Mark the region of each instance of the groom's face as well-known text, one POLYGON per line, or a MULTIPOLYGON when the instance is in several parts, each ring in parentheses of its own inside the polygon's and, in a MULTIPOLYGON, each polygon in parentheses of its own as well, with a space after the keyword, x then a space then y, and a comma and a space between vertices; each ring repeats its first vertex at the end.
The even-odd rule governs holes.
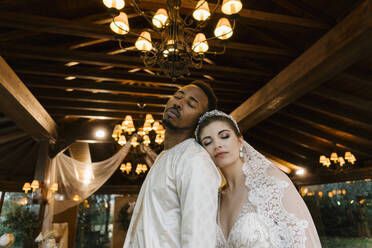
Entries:
POLYGON ((194 85, 190 84, 180 89, 168 100, 163 116, 163 122, 166 128, 175 129, 194 129, 197 123, 198 118, 207 111, 208 105, 208 99, 205 93, 198 87, 194 85))

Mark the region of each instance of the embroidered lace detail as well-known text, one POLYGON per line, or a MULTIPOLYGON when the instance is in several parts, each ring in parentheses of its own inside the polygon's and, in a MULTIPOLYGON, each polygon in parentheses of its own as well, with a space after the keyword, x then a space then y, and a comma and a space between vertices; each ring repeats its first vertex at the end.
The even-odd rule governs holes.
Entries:
POLYGON ((250 190, 248 196, 249 201, 257 207, 257 212, 260 217, 269 228, 270 232, 270 242, 273 247, 279 247, 283 248, 288 247, 297 247, 295 248, 305 247, 305 243, 306 239, 305 230, 308 225, 308 221, 299 219, 293 214, 287 212, 282 205, 283 190, 290 185, 286 182, 267 174, 268 169, 273 167, 276 169, 266 158, 245 142, 243 151, 244 155, 244 159, 243 172, 246 177, 245 184, 250 190))

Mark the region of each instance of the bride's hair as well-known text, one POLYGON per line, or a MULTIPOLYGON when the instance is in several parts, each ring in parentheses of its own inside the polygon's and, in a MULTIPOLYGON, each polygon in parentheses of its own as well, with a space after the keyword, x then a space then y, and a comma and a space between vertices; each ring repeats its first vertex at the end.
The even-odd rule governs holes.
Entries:
POLYGON ((200 135, 203 129, 211 123, 215 122, 216 121, 222 121, 228 124, 232 130, 233 130, 237 137, 241 137, 242 135, 236 125, 233 121, 233 120, 227 117, 228 116, 218 115, 210 115, 212 116, 207 116, 205 117, 199 122, 196 134, 196 139, 201 145, 200 135))

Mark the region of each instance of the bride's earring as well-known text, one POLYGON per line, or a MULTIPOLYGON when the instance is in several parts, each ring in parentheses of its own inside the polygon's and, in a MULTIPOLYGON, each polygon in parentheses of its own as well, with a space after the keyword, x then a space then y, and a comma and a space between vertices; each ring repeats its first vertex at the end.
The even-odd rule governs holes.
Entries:
POLYGON ((243 147, 240 147, 240 151, 239 156, 241 158, 243 158, 243 147))

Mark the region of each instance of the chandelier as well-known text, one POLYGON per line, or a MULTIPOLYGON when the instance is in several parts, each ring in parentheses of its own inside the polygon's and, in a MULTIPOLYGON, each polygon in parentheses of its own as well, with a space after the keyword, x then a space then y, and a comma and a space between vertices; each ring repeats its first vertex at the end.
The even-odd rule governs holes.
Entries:
POLYGON ((163 73, 174 80, 181 76, 190 74, 189 67, 200 69, 202 66, 205 54, 223 54, 226 49, 226 42, 224 42, 223 51, 209 51, 209 47, 208 40, 217 39, 224 41, 230 38, 233 33, 238 13, 242 8, 242 4, 240 0, 218 0, 211 13, 207 0, 202 0, 198 1, 192 15, 193 19, 189 16, 182 18, 180 14, 181 0, 166 0, 166 9, 162 8, 158 9, 154 15, 142 11, 136 0, 130 0, 131 5, 133 6, 136 12, 145 18, 151 28, 143 30, 140 34, 130 31, 130 26, 128 21, 128 17, 124 12, 120 11, 125 5, 124 0, 103 0, 104 5, 108 7, 113 19, 110 25, 111 30, 120 36, 118 39, 120 47, 123 51, 127 50, 122 45, 123 36, 127 34, 132 34, 138 37, 135 43, 135 48, 141 52, 141 57, 146 67, 158 65, 163 73), (221 17, 218 21, 214 33, 214 37, 206 38, 205 34, 202 32, 213 15, 219 7, 221 5, 221 10, 227 17, 221 17), (155 34, 156 42, 152 40, 151 33, 155 34))
POLYGON ((136 129, 134 124, 133 119, 130 115, 126 115, 124 120, 123 120, 121 125, 119 124, 115 125, 112 136, 117 143, 122 146, 126 143, 129 136, 137 131, 137 135, 131 138, 130 145, 134 148, 142 142, 145 146, 149 146, 150 143, 152 143, 150 137, 150 133, 155 133, 155 143, 162 144, 164 140, 165 130, 163 126, 159 121, 154 121, 152 114, 146 114, 145 120, 143 126, 136 129))
POLYGON ((319 158, 319 163, 324 167, 332 169, 336 169, 341 168, 347 166, 354 165, 356 161, 356 159, 354 155, 350 152, 348 151, 347 153, 346 151, 344 157, 340 156, 335 152, 332 152, 330 156, 331 157, 324 156, 326 155, 321 155, 319 158))

